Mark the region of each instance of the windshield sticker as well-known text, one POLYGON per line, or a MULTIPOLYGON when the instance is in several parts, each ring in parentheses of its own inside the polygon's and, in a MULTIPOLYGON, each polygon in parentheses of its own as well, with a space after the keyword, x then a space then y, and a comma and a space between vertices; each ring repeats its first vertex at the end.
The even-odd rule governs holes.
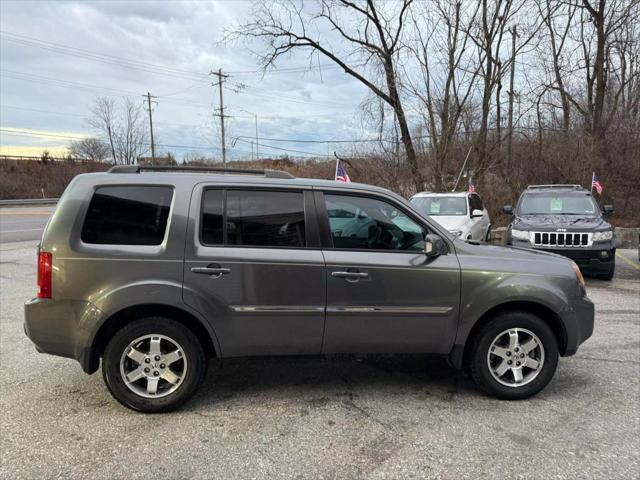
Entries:
POLYGON ((440 202, 438 202, 432 201, 432 203, 430 205, 430 213, 433 214, 439 214, 440 212, 440 202))
POLYGON ((563 209, 562 199, 558 198, 552 198, 550 201, 550 211, 553 212, 561 212, 563 209))

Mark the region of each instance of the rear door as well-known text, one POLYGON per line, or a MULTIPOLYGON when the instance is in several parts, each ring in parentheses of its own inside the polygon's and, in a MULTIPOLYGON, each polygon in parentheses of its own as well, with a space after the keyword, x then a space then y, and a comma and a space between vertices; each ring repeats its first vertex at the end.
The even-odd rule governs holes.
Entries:
POLYGON ((325 290, 324 260, 320 247, 312 192, 294 188, 219 188, 212 185, 200 185, 193 191, 184 266, 184 300, 208 318, 217 336, 223 356, 302 354, 320 354, 324 322, 325 290))
POLYGON ((450 351, 457 328, 460 288, 460 270, 456 256, 453 252, 430 259, 424 253, 424 235, 430 229, 393 202, 384 198, 341 192, 317 193, 318 212, 326 262, 327 308, 323 353, 445 353, 450 351))

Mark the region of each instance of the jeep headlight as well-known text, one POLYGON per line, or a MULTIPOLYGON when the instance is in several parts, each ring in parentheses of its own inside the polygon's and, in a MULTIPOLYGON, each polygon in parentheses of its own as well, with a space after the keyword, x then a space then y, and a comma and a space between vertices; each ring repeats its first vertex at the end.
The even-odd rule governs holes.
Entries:
POLYGON ((462 230, 449 230, 450 233, 455 236, 460 237, 461 237, 462 233, 463 233, 462 230))
POLYGON ((611 230, 606 230, 608 231, 604 231, 596 232, 594 233, 593 240, 594 242, 605 241, 611 240, 613 237, 613 231, 611 230))
POLYGON ((522 230, 512 229, 511 234, 512 238, 515 239, 529 241, 529 232, 525 230, 522 230))

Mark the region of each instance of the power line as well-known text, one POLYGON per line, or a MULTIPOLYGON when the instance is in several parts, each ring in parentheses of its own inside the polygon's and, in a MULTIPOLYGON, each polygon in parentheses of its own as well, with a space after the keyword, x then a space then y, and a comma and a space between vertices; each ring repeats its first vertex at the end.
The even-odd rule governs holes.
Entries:
MULTIPOLYGON (((74 141, 83 140, 89 136, 79 136, 65 135, 46 132, 37 132, 21 129, 14 129, 0 128, 0 132, 4 135, 11 136, 33 138, 51 138, 74 141)), ((302 154, 309 156, 321 158, 329 158, 330 156, 317 153, 283 148, 264 144, 260 145, 264 147, 280 151, 302 154)), ((205 150, 210 151, 212 147, 206 146, 199 146, 172 144, 156 144, 156 146, 164 148, 190 150, 205 150)), ((247 155, 251 153, 249 151, 234 149, 235 153, 239 153, 247 155)), ((98 138, 98 140, 106 144, 108 142, 104 139, 98 138)), ((142 145, 149 146, 149 143, 143 142, 142 145)), ((246 140, 240 139, 238 141, 247 142, 246 140)))
POLYGON ((301 97, 289 95, 277 94, 271 91, 239 82, 234 82, 232 83, 236 88, 235 93, 245 93, 249 95, 265 98, 270 98, 283 99, 295 103, 322 105, 334 105, 337 107, 344 108, 344 104, 342 103, 327 101, 317 101, 311 100, 301 97), (259 92, 266 92, 264 93, 255 93, 249 90, 256 90, 259 92))
POLYGON ((7 41, 66 55, 94 61, 152 73, 180 78, 195 78, 206 79, 206 74, 194 71, 188 71, 151 63, 126 58, 87 50, 43 40, 27 36, 4 31, 0 31, 0 35, 7 41))
MULTIPOLYGON (((325 155, 315 152, 302 151, 293 149, 289 149, 265 144, 260 142, 260 147, 264 147, 280 151, 295 153, 303 154, 312 156, 317 157, 332 157, 329 155, 325 155)), ((238 141, 245 143, 251 143, 251 140, 241 138, 237 138, 237 142, 238 141)))
MULTIPOLYGON (((349 143, 359 143, 384 142, 394 142, 396 141, 377 138, 365 139, 325 139, 321 140, 311 139, 288 139, 276 138, 258 137, 254 137, 258 140, 264 140, 274 142, 297 143, 322 144, 349 143)), ((238 139, 245 138, 253 138, 248 136, 239 136, 238 139)))
MULTIPOLYGON (((68 80, 64 80, 51 77, 23 72, 7 69, 3 69, 0 73, 3 76, 42 84, 59 86, 65 88, 80 88, 86 90, 102 90, 130 96, 138 95, 136 92, 92 84, 76 82, 68 80)), ((277 95, 269 95, 250 93, 250 95, 266 98, 282 99, 287 102, 322 106, 327 104, 320 101, 316 102, 277 95)), ((179 98, 168 98, 160 95, 157 97, 169 102, 202 108, 210 109, 211 105, 179 98)), ((304 116, 333 116, 336 114, 328 113, 319 115, 309 114, 304 116)), ((265 118, 291 118, 286 116, 279 116, 265 116, 265 118)), ((335 104, 337 109, 340 106, 335 104)), ((228 78, 227 73, 224 77, 228 78)))
MULTIPOLYGON (((35 37, 15 33, 0 29, 0 35, 7 41, 18 44, 75 57, 118 66, 179 78, 199 78, 206 83, 207 74, 197 71, 181 69, 164 65, 98 52, 40 39, 35 37)), ((321 69, 342 69, 336 64, 320 64, 316 66, 312 65, 306 66, 282 68, 271 70, 260 69, 232 71, 227 73, 234 76, 262 76, 276 74, 303 73, 321 69)))
POLYGON ((19 107, 10 105, 0 104, 0 108, 5 108, 9 109, 29 111, 33 112, 65 116, 83 117, 87 116, 84 114, 73 113, 67 112, 57 112, 46 110, 36 109, 24 107, 19 107))
POLYGON ((23 72, 7 69, 1 69, 0 75, 11 78, 45 84, 51 86, 51 84, 68 88, 78 88, 91 90, 98 89, 128 95, 137 95, 137 92, 130 91, 108 87, 100 86, 89 84, 58 79, 51 77, 23 72))

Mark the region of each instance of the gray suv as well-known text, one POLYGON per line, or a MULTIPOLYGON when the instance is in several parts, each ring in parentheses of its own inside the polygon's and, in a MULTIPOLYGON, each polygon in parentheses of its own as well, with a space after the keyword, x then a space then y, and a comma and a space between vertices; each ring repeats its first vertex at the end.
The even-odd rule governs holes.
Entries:
POLYGON ((38 296, 25 304, 25 331, 39 351, 74 358, 88 374, 98 370, 101 360, 104 381, 115 398, 126 406, 146 413, 172 410, 190 398, 204 378, 208 358, 287 355, 378 354, 435 354, 445 356, 455 368, 466 367, 481 389, 502 399, 522 399, 539 392, 552 378, 560 355, 572 355, 593 332, 595 307, 587 297, 582 277, 575 263, 556 255, 461 241, 417 211, 401 197, 382 188, 364 185, 294 178, 285 172, 120 166, 105 173, 80 174, 70 183, 45 229, 38 254, 38 296))
POLYGON ((612 225, 605 220, 613 211, 613 206, 605 204, 602 211, 589 191, 578 185, 531 185, 522 193, 515 209, 510 205, 503 206, 503 212, 514 216, 507 229, 507 245, 536 249, 560 254, 569 258, 578 264, 584 274, 597 276, 606 280, 612 280, 615 270, 616 239, 612 225))

